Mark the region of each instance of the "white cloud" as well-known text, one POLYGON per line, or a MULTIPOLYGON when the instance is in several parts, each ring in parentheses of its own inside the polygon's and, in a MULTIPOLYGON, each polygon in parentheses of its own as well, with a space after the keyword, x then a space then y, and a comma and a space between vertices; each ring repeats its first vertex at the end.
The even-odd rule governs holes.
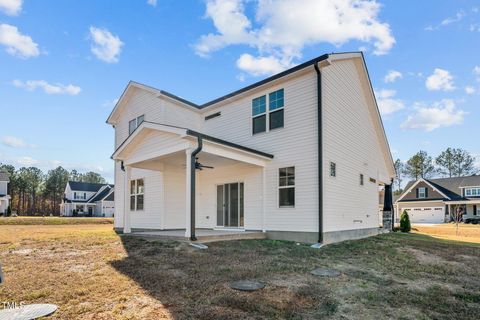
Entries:
POLYGON ((449 99, 445 99, 434 103, 431 106, 427 106, 418 102, 415 107, 416 110, 414 114, 408 116, 407 120, 402 124, 402 128, 417 129, 422 129, 426 131, 432 131, 438 128, 462 124, 466 113, 465 111, 457 109, 454 101, 449 99))
POLYGON ((6 14, 11 16, 15 16, 19 14, 21 12, 22 6, 22 0, 0 0, 0 11, 6 14))
POLYGON ((444 27, 454 23, 460 22, 466 15, 465 11, 461 10, 460 10, 452 17, 448 17, 444 19, 437 25, 436 26, 430 25, 425 28, 426 31, 432 31, 437 30, 441 27, 444 27))
POLYGON ((433 74, 428 77, 425 84, 428 90, 437 91, 441 90, 444 91, 451 91, 455 89, 455 87, 453 81, 453 77, 450 73, 449 71, 443 69, 437 68, 435 68, 433 74))
POLYGON ((157 4, 157 0, 147 0, 147 4, 152 6, 156 6, 157 4))
POLYGON ((473 70, 473 74, 477 77, 477 81, 480 81, 480 66, 475 66, 473 70))
POLYGON ((273 56, 259 57, 255 57, 249 54, 242 54, 237 61, 237 67, 242 70, 246 72, 255 76, 267 75, 272 74, 278 73, 292 66, 289 61, 282 61, 277 58, 273 56))
POLYGON ((121 52, 121 49, 124 44, 118 36, 114 36, 111 32, 106 29, 97 28, 92 26, 91 25, 90 29, 90 35, 93 41, 91 48, 91 52, 99 59, 105 62, 110 63, 117 63, 119 60, 119 56, 121 52))
POLYGON ((44 80, 29 80, 25 82, 18 80, 14 80, 12 83, 14 86, 27 89, 27 90, 32 91, 38 88, 42 88, 45 93, 50 94, 60 94, 77 95, 81 92, 81 88, 77 86, 71 84, 65 85, 58 83, 54 85, 49 83, 44 80))
POLYGON ((403 76, 401 72, 394 70, 390 70, 384 78, 384 82, 387 83, 392 83, 399 79, 403 78, 403 76))
POLYGON ((101 105, 105 108, 113 108, 117 103, 119 99, 120 98, 116 98, 111 100, 107 100, 101 105))
POLYGON ((381 7, 376 1, 364 0, 327 0, 323 1, 311 0, 256 1, 240 0, 207 0, 205 17, 212 19, 216 32, 203 35, 194 47, 197 54, 201 56, 207 56, 213 52, 230 45, 246 45, 257 50, 258 56, 254 57, 249 54, 244 54, 236 61, 239 67, 245 64, 248 68, 243 71, 256 75, 265 74, 267 69, 271 73, 290 67, 294 59, 301 58, 303 47, 319 43, 328 43, 340 46, 348 41, 355 40, 370 44, 374 47, 373 53, 379 55, 386 54, 396 43, 388 24, 379 20, 378 15, 381 7), (254 6, 255 16, 255 24, 245 15, 245 5, 254 6))
POLYGON ((7 53, 13 56, 17 56, 23 58, 28 58, 37 56, 41 53, 38 48, 38 44, 35 43, 30 36, 24 35, 20 33, 17 27, 7 24, 0 24, 0 44, 5 46, 7 53))
POLYGON ((29 146, 21 139, 16 137, 10 136, 6 136, 2 138, 2 143, 7 146, 14 148, 23 148, 29 146))
POLYGON ((388 115, 400 110, 405 107, 404 103, 399 99, 395 99, 396 91, 394 90, 389 90, 383 89, 385 90, 376 91, 375 94, 380 112, 383 115, 388 115))
POLYGON ((465 92, 470 95, 475 93, 476 90, 475 89, 473 86, 466 86, 465 88, 465 92))

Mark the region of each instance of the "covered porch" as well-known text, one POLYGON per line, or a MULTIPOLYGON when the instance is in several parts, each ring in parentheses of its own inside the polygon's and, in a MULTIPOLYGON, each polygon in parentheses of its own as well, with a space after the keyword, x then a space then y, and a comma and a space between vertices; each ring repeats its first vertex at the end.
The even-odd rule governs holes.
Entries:
POLYGON ((446 201, 445 204, 446 204, 447 216, 449 217, 449 221, 454 221, 456 215, 460 215, 463 220, 467 218, 480 217, 480 199, 476 198, 470 198, 472 199, 453 201, 446 201))
POLYGON ((266 165, 274 157, 272 155, 186 129, 148 122, 143 122, 111 157, 120 163, 124 172, 123 188, 124 192, 123 232, 143 236, 156 236, 166 238, 187 238, 191 240, 242 237, 263 237, 265 216, 265 195, 266 165))

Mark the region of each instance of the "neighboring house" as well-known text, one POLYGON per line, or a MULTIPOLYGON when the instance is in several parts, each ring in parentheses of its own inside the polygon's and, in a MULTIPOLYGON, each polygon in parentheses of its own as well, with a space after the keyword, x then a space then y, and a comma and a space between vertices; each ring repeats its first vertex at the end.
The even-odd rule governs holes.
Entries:
POLYGON ((115 129, 115 151, 112 156, 115 161, 116 208, 115 229, 124 233, 145 229, 184 229, 186 237, 195 240, 195 228, 264 231, 269 238, 324 243, 379 234, 378 199, 380 185, 390 185, 395 172, 388 144, 362 53, 341 53, 324 55, 212 101, 199 105, 164 91, 134 82, 129 83, 107 120, 115 129))
POLYGON ((420 179, 416 181, 411 181, 406 185, 405 190, 395 202, 396 212, 396 219, 397 223, 401 214, 405 209, 409 214, 409 217, 412 223, 441 223, 451 221, 455 213, 459 210, 465 214, 464 218, 480 216, 480 176, 473 176, 449 178, 429 179, 420 179))
POLYGON ((9 174, 5 172, 0 172, 0 215, 4 215, 6 213, 9 206, 10 196, 8 193, 9 174))
POLYGON ((61 216, 74 216, 74 209, 80 215, 85 215, 103 217, 114 217, 114 185, 78 182, 74 181, 68 181, 65 189, 64 198, 60 207, 61 216))

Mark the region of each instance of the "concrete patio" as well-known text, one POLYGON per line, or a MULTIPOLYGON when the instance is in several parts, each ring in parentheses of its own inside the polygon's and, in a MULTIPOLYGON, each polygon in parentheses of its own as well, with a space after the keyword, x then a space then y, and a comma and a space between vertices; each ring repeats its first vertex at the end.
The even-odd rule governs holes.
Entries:
MULTIPOLYGON (((250 239, 266 239, 266 233, 259 231, 246 231, 240 230, 218 229, 196 229, 196 236, 198 240, 196 242, 202 243, 207 242, 250 239)), ((128 235, 132 236, 148 238, 156 238, 162 240, 173 240, 191 242, 185 235, 185 229, 176 229, 178 230, 138 231, 133 231, 128 235)))

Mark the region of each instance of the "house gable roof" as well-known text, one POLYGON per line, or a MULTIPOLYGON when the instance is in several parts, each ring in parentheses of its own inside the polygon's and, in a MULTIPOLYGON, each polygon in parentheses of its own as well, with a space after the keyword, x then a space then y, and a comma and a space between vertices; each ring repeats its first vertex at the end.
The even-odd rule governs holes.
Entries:
MULTIPOLYGON (((455 200, 465 200, 466 198, 462 196, 462 188, 474 186, 480 186, 480 175, 471 175, 473 176, 459 177, 446 178, 428 179, 423 179, 424 181, 443 194, 444 194, 446 199, 454 201, 455 200)), ((419 180, 415 181, 409 181, 406 186, 404 191, 401 196, 397 201, 401 200, 406 193, 407 193, 417 185, 419 180)))
MULTIPOLYGON (((446 199, 452 199, 447 195, 445 194, 444 190, 440 190, 444 188, 439 188, 433 183, 429 180, 423 179, 425 178, 421 178, 415 181, 410 181, 407 185, 405 189, 405 190, 396 201, 402 201, 402 199, 420 183, 423 182, 428 185, 433 189, 437 191, 440 194, 446 199)), ((431 200, 433 199, 429 199, 427 200, 431 200)))
MULTIPOLYGON (((76 191, 91 192, 97 192, 104 186, 108 185, 109 184, 104 184, 90 183, 74 181, 68 181, 68 183, 72 192, 76 191)), ((109 185, 112 186, 114 185, 109 185)))
POLYGON ((108 185, 106 187, 98 191, 92 198, 87 201, 90 202, 90 203, 103 200, 111 191, 112 187, 108 185))
POLYGON ((372 106, 370 110, 376 130, 377 138, 384 156, 387 169, 391 179, 395 176, 394 162, 391 154, 389 145, 377 103, 364 57, 362 52, 346 52, 338 53, 324 54, 284 71, 240 89, 215 99, 202 104, 197 104, 163 90, 157 89, 134 81, 130 81, 108 118, 106 122, 110 124, 114 124, 113 117, 121 107, 128 99, 134 88, 147 91, 158 96, 164 96, 174 100, 188 107, 197 112, 207 108, 217 105, 221 102, 233 98, 251 90, 287 76, 291 74, 319 64, 329 65, 333 61, 337 60, 357 58, 362 60, 362 72, 365 77, 367 85, 365 86, 367 98, 370 102, 368 107, 372 106))

